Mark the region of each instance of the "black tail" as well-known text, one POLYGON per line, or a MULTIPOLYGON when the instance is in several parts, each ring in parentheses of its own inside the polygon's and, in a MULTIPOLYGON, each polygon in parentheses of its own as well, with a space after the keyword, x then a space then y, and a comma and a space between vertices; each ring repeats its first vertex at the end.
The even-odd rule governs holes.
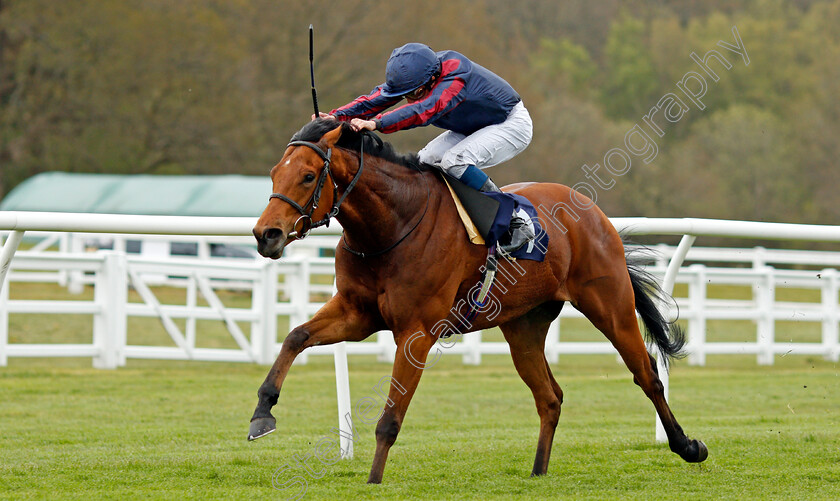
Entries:
POLYGON ((667 368, 672 358, 682 358, 686 355, 683 351, 686 341, 685 333, 682 328, 674 322, 668 322, 663 316, 658 305, 674 300, 661 289, 655 277, 643 269, 641 265, 642 260, 631 256, 632 251, 628 251, 626 256, 628 272, 630 276, 635 298, 635 305, 645 327, 645 333, 648 340, 656 345, 663 356, 667 368))

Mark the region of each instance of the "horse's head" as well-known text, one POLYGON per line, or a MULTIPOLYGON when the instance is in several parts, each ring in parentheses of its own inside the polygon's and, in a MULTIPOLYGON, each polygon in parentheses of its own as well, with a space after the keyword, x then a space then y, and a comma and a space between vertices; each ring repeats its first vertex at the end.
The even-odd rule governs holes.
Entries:
POLYGON ((294 140, 299 136, 293 137, 280 162, 273 167, 270 173, 273 186, 273 192, 266 207, 254 228, 253 233, 258 243, 258 251, 262 256, 276 259, 280 257, 286 245, 292 241, 306 236, 311 228, 314 221, 322 221, 330 213, 335 195, 334 184, 330 170, 330 164, 333 153, 333 147, 341 135, 342 127, 338 126, 321 136, 319 140, 310 142, 294 140))

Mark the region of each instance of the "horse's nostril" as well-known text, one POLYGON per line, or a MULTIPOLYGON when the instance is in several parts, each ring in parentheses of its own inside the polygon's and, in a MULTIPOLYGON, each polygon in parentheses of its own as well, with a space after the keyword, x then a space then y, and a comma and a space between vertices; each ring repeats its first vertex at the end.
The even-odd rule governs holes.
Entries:
POLYGON ((274 240, 279 239, 282 235, 283 231, 277 228, 270 228, 264 232, 264 238, 267 240, 274 240))

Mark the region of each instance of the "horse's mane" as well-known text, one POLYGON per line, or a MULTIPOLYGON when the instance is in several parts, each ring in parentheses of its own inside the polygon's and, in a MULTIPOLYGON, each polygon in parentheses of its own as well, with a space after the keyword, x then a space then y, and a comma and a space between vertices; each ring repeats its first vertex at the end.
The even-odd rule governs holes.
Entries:
POLYGON ((298 140, 316 142, 321 139, 323 135, 339 126, 343 128, 336 146, 353 151, 358 152, 363 141, 364 143, 364 154, 369 154, 393 163, 418 170, 427 168, 420 163, 417 153, 398 153, 391 143, 381 140, 375 133, 364 133, 355 131, 348 123, 329 119, 318 119, 306 123, 292 138, 292 142, 298 140))

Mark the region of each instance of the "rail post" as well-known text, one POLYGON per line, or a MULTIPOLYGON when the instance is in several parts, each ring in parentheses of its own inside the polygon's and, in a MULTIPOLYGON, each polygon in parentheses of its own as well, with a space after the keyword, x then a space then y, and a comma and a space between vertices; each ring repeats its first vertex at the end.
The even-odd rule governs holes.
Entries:
POLYGON ((8 365, 8 351, 9 315, 8 311, 9 287, 4 287, 0 286, 0 367, 4 367, 8 365))
POLYGON ((545 350, 545 355, 550 365, 551 364, 557 364, 559 361, 560 348, 559 344, 560 340, 560 327, 561 317, 559 316, 550 324, 546 339, 545 350))
POLYGON ((94 315, 93 330, 93 344, 98 348, 98 353, 93 360, 93 367, 100 369, 114 369, 125 363, 126 329, 127 276, 127 260, 125 254, 114 252, 103 252, 103 260, 102 267, 98 273, 95 281, 94 302, 99 306, 99 311, 94 315))
POLYGON ((829 268, 821 271, 818 276, 823 282, 823 286, 821 292, 821 298, 823 311, 822 330, 822 341, 825 351, 825 360, 836 362, 840 361, 840 334, 838 334, 838 281, 838 273, 837 269, 829 268))
POLYGON ((274 262, 266 261, 262 267, 261 282, 254 284, 254 294, 252 307, 259 309, 259 320, 252 325, 251 347, 254 351, 253 358, 259 363, 265 365, 271 365, 274 361, 275 356, 274 352, 277 338, 277 321, 276 304, 278 292, 278 270, 274 262))
MULTIPOLYGON (((292 287, 289 291, 290 295, 290 301, 294 307, 295 312, 289 316, 290 330, 301 325, 310 319, 307 309, 310 301, 311 271, 310 260, 297 254, 293 259, 296 265, 296 272, 293 274, 286 274, 286 280, 291 283, 292 287)), ((304 365, 308 362, 309 355, 305 350, 295 358, 293 364, 304 365)))
MULTIPOLYGON (((349 372, 347 358, 347 349, 346 342, 342 341, 334 345, 333 349, 336 380, 337 401, 339 428, 339 440, 340 454, 342 459, 352 459, 354 454, 353 443, 352 407, 349 383, 349 372)), ((337 294, 337 287, 334 279, 332 292, 333 296, 337 294)))
POLYGON ((462 363, 469 365, 480 365, 482 357, 481 349, 482 335, 482 331, 478 331, 464 335, 462 342, 464 345, 465 351, 462 357, 462 363))
POLYGON ((378 352, 377 355, 377 362, 393 363, 395 361, 396 353, 396 345, 392 331, 386 330, 377 332, 377 340, 376 340, 378 352))
POLYGON ((689 269, 693 272, 689 286, 689 297, 691 316, 688 321, 688 361, 690 365, 704 366, 706 362, 706 354, 705 350, 706 340, 706 313, 707 287, 706 266, 701 264, 693 264, 689 269))
MULTIPOLYGON (((81 294, 84 290, 84 274, 79 271, 70 271, 68 277, 68 281, 67 285, 68 291, 72 294, 81 294)), ((80 254, 84 252, 84 246, 83 237, 72 232, 70 234, 70 252, 80 254)))
MULTIPOLYGON (((665 275, 663 278, 662 289, 667 295, 672 297, 677 274, 697 236, 686 234, 681 239, 676 250, 667 267, 665 275)), ((656 352, 657 358, 657 371, 662 384, 666 401, 668 400, 669 390, 669 377, 663 354, 655 346, 652 351, 656 352)), ((663 443, 667 442, 667 436, 664 427, 657 413, 655 421, 655 438, 657 442, 663 443)), ((671 311, 669 304, 664 314, 666 320, 671 321, 675 313, 671 311)))
POLYGON ((758 313, 756 341, 757 343, 757 363, 760 365, 773 365, 774 361, 775 325, 774 309, 775 287, 772 267, 762 265, 756 271, 760 271, 760 282, 756 289, 756 305, 758 313))
POLYGON ((10 232, 0 252, 0 289, 4 288, 5 280, 11 265, 11 260, 15 253, 24 235, 24 231, 16 230, 11 232, 10 232))

